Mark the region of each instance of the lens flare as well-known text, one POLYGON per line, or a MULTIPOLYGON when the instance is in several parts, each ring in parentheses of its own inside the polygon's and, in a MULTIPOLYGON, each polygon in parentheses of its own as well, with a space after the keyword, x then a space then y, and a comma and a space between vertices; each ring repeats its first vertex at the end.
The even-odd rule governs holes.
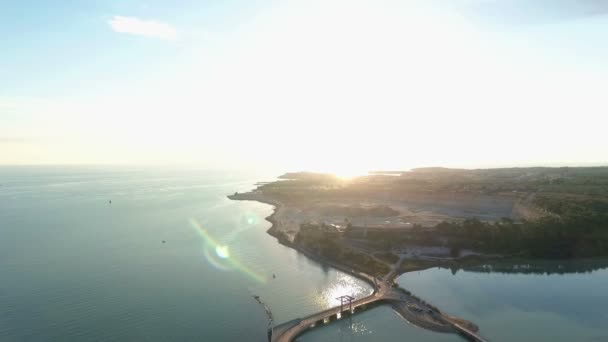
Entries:
POLYGON ((221 258, 224 259, 230 258, 228 257, 230 256, 229 253, 228 246, 216 246, 215 250, 217 255, 221 258))
POLYGON ((208 262, 217 269, 224 270, 236 270, 243 274, 260 283, 266 283, 266 276, 257 273, 243 264, 233 256, 230 255, 229 246, 220 243, 216 240, 201 226, 199 222, 194 219, 190 219, 189 221, 191 225, 202 239, 204 243, 203 248, 203 253, 208 262))

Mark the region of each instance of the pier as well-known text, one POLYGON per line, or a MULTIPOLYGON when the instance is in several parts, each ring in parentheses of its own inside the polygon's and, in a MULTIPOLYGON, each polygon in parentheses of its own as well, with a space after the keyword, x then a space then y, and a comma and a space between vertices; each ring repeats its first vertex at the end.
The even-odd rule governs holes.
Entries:
MULTIPOLYGON (((338 320, 346 316, 361 312, 376 305, 391 304, 397 304, 393 307, 399 306, 406 307, 411 303, 418 303, 418 300, 413 300, 411 296, 405 294, 398 289, 391 286, 397 267, 394 267, 392 271, 383 279, 379 280, 366 275, 362 277, 364 280, 368 281, 373 285, 374 289, 373 293, 366 297, 356 300, 351 300, 352 297, 346 296, 341 297, 341 305, 310 315, 306 317, 297 319, 278 325, 272 328, 269 334, 269 342, 290 342, 306 331, 320 325, 327 324, 338 320), (344 305, 344 297, 349 297, 348 305, 344 305)), ((443 323, 445 326, 444 332, 456 332, 470 341, 479 342, 488 342, 475 332, 457 323, 443 319, 443 323)), ((352 274, 361 278, 361 274, 352 274)))
POLYGON ((302 318, 298 318, 275 326, 268 330, 268 342, 290 342, 308 330, 321 325, 333 322, 345 317, 378 305, 389 305, 406 320, 413 324, 430 330, 447 333, 457 333, 470 341, 479 342, 488 342, 474 331, 464 326, 448 316, 440 312, 402 289, 392 286, 401 264, 404 260, 404 256, 393 266, 390 272, 381 279, 365 273, 354 270, 353 268, 319 256, 307 249, 294 243, 283 235, 278 233, 276 228, 277 224, 275 216, 282 204, 259 191, 245 193, 237 193, 227 197, 233 200, 247 200, 270 204, 275 207, 273 214, 266 219, 273 224, 267 232, 274 236, 283 244, 298 251, 313 260, 341 271, 368 282, 373 288, 372 294, 366 297, 354 300, 348 296, 342 296, 341 305, 302 318), (344 297, 348 298, 348 308, 344 304, 344 297), (427 321, 430 316, 433 320, 427 321))
POLYGON ((338 319, 364 310, 377 304, 387 303, 391 301, 397 301, 401 300, 400 295, 391 291, 383 291, 379 289, 367 297, 352 301, 349 306, 339 306, 317 313, 311 315, 301 319, 293 320, 277 326, 272 329, 271 342, 287 342, 291 341, 307 330, 316 326, 338 320, 338 319))

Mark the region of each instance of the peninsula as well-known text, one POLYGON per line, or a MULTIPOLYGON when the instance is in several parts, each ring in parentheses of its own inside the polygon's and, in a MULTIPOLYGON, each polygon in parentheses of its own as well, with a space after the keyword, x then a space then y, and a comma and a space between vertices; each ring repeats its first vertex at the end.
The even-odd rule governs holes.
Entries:
POLYGON ((268 232, 281 242, 321 262, 368 281, 375 289, 371 296, 354 301, 349 309, 335 308, 274 327, 271 332, 271 341, 289 341, 310 328, 356 310, 378 304, 388 304, 410 323, 435 331, 459 333, 472 340, 483 341, 475 324, 449 315, 397 285, 393 280, 402 273, 437 266, 454 268, 477 267, 516 258, 571 258, 605 256, 608 252, 608 167, 587 168, 521 168, 466 170, 462 169, 426 168, 408 171, 372 172, 366 176, 344 179, 328 174, 302 172, 284 174, 276 182, 260 183, 254 191, 228 196, 234 200, 253 200, 273 205, 275 209, 268 219, 272 224, 268 232))

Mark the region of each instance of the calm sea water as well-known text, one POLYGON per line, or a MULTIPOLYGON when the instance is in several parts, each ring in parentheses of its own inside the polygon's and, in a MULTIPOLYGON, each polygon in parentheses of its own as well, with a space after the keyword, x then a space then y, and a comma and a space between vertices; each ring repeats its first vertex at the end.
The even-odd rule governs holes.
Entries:
MULTIPOLYGON (((273 211, 270 206, 254 202, 228 201, 226 194, 251 189, 256 181, 272 179, 272 175, 226 172, 77 167, 0 167, 0 341, 266 341, 267 316, 264 307, 252 297, 257 294, 272 311, 275 321, 279 323, 336 305, 336 297, 343 294, 366 296, 371 290, 366 284, 342 273, 323 267, 279 243, 265 232, 271 225, 263 219, 273 211)), ((528 340, 607 341, 606 321, 608 273, 603 271, 579 275, 548 276, 502 275, 462 272, 452 275, 449 270, 434 269, 402 276, 399 281, 406 287, 447 311, 471 320, 480 325, 483 334, 495 341, 528 340)), ((301 337, 301 341, 460 341, 458 336, 435 333, 410 325, 386 307, 380 307, 333 324, 316 329, 301 337)))
POLYGON ((427 342, 463 342, 467 341, 455 334, 436 333, 410 324, 393 311, 389 306, 380 306, 371 310, 363 312, 308 332, 301 336, 299 340, 303 342, 357 342, 380 341, 404 341, 427 342))
POLYGON ((257 174, 193 171, 84 168, 25 168, 0 167, 0 341, 113 341, 214 341, 265 341, 268 322, 265 310, 252 296, 257 295, 269 306, 277 322, 282 322, 335 305, 335 297, 342 294, 367 295, 371 290, 366 284, 336 271, 326 269, 280 244, 264 232, 271 225, 263 219, 271 213, 271 206, 253 202, 228 201, 226 194, 249 189, 255 182, 266 179, 257 174))
MULTIPOLYGON (((398 280, 399 284, 451 314, 473 321, 479 326, 481 335, 492 341, 608 341, 608 270, 604 268, 592 272, 580 273, 552 274, 483 273, 467 271, 459 271, 454 274, 448 269, 433 268, 425 271, 404 274, 398 280)), ((588 265, 581 263, 579 269, 586 269, 588 265)))

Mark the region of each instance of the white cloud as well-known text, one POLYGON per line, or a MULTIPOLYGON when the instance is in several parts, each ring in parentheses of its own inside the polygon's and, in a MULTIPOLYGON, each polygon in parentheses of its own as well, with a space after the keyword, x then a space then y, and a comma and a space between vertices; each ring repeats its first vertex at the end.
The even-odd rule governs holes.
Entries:
POLYGON ((113 30, 120 33, 125 33, 168 40, 174 40, 177 36, 177 30, 169 24, 152 20, 143 20, 135 17, 115 16, 107 22, 113 30))

